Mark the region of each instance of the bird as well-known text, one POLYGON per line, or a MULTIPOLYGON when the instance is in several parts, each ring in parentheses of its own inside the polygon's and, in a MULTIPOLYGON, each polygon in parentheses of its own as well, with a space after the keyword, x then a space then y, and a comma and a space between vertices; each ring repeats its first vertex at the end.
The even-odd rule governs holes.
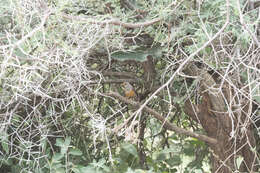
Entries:
POLYGON ((125 93, 124 92, 125 96, 125 97, 129 98, 127 99, 132 98, 136 98, 136 96, 137 96, 133 86, 128 82, 124 82, 120 85, 122 85, 122 89, 123 89, 125 93))

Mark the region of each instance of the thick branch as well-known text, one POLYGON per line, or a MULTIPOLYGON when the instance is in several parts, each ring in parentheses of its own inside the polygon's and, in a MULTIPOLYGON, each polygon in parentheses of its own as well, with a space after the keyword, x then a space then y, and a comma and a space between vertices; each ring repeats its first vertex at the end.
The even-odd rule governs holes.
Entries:
POLYGON ((96 81, 98 80, 94 81, 90 81, 85 83, 86 85, 89 84, 100 84, 98 83, 103 84, 118 83, 128 82, 131 83, 138 83, 139 81, 140 80, 132 79, 113 79, 111 80, 106 80, 96 81))
MULTIPOLYGON (((155 118, 163 123, 163 127, 167 129, 168 130, 175 131, 175 132, 180 134, 189 136, 194 137, 198 139, 212 144, 216 144, 217 142, 217 140, 204 135, 198 134, 188 130, 186 130, 177 126, 172 124, 169 122, 162 116, 159 113, 152 109, 146 106, 142 109, 145 111, 150 114, 155 118)), ((130 100, 114 92, 110 92, 110 93, 106 95, 113 97, 114 97, 128 104, 130 104, 137 108, 139 108, 141 104, 141 103, 130 100)))
POLYGON ((104 71, 102 74, 105 76, 110 76, 122 78, 130 78, 138 80, 139 79, 136 75, 136 74, 129 72, 116 72, 108 71, 104 71))

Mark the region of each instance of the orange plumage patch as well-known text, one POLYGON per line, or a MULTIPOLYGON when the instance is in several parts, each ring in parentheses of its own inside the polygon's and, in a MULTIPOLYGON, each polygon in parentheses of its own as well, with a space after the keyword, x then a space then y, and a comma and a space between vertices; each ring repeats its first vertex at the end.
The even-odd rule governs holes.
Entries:
POLYGON ((135 92, 132 90, 128 91, 125 91, 125 95, 127 98, 131 98, 136 96, 135 92))
POLYGON ((125 97, 130 98, 136 97, 136 94, 133 87, 130 83, 126 82, 125 82, 121 84, 123 85, 122 86, 125 93, 125 97))

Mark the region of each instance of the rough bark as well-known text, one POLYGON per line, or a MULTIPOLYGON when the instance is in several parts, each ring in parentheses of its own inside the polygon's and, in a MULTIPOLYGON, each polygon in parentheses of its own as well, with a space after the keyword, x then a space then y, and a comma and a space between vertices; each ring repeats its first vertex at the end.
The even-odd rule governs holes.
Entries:
POLYGON ((256 171, 255 162, 256 155, 250 150, 255 147, 255 141, 253 133, 247 113, 249 110, 248 102, 234 99, 232 88, 224 82, 221 86, 206 70, 200 69, 192 63, 184 71, 186 74, 199 77, 200 81, 200 89, 201 102, 197 104, 188 99, 185 103, 185 113, 202 126, 209 137, 214 138, 218 141, 216 145, 208 143, 209 146, 212 152, 212 172, 225 173, 233 172, 237 170, 245 172, 249 172, 256 171), (237 167, 236 162, 237 157, 243 157, 243 162, 238 169, 237 167), (243 103, 243 105, 239 104, 239 108, 235 103, 243 103))

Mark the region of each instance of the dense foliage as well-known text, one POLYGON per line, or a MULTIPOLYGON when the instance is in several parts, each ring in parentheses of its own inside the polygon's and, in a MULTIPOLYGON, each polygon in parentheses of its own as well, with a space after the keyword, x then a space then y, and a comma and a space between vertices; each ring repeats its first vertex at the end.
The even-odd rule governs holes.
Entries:
POLYGON ((260 76, 259 1, 246 0, 121 0, 0 0, 0 161, 0 172, 22 172, 111 173, 130 173, 217 172, 259 172, 260 102, 260 76), (134 97, 127 94, 128 89, 134 89, 134 97))

